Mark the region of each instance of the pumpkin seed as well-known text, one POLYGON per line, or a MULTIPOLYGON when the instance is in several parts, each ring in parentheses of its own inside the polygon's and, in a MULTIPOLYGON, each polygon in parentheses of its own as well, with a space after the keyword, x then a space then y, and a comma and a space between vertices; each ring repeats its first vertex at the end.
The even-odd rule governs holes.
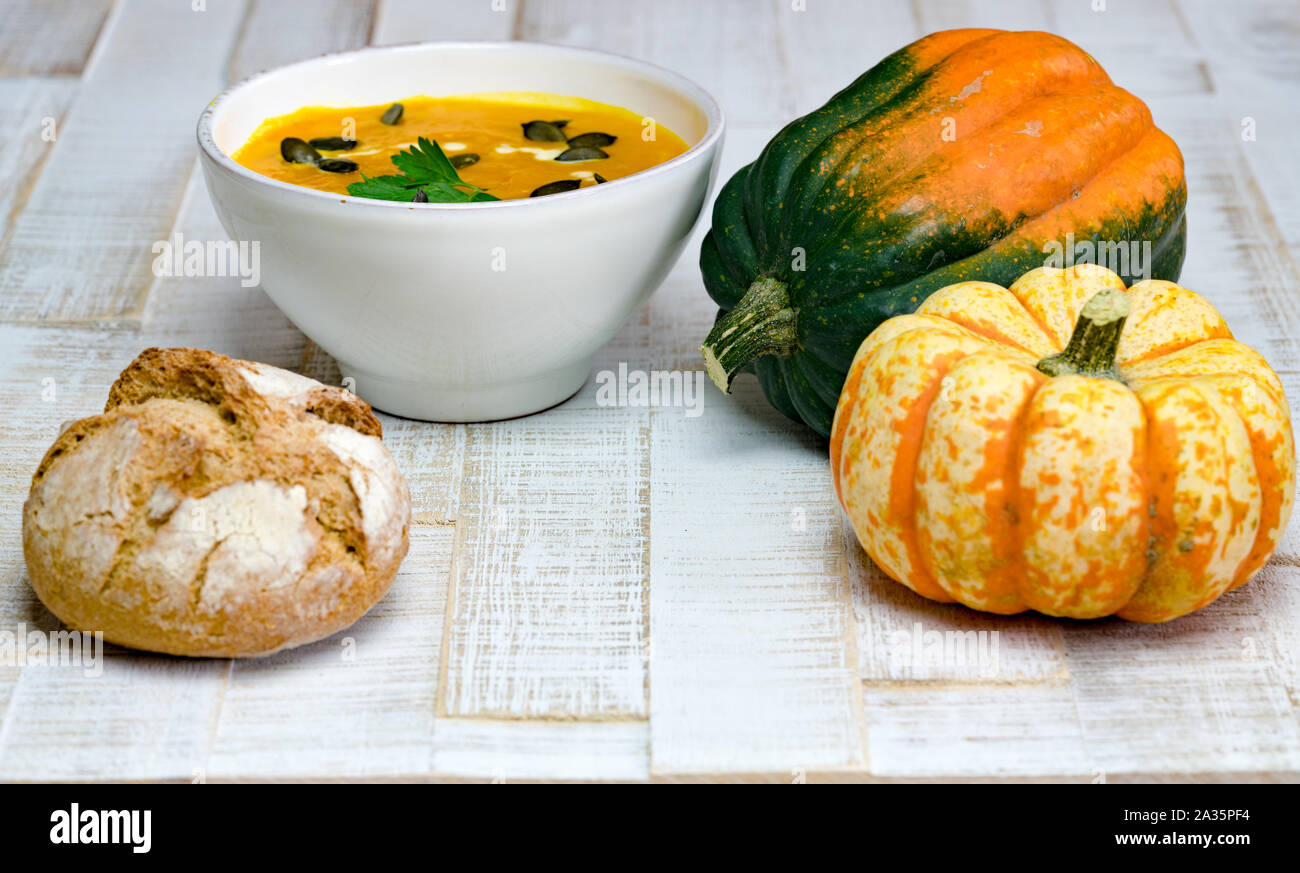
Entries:
POLYGON ((339 137, 318 137, 308 141, 309 145, 319 150, 350 150, 355 148, 359 144, 356 140, 339 137))
POLYGON ((417 188, 414 195, 412 202, 419 203, 428 203, 428 197, 425 191, 417 188))
POLYGON ((401 119, 403 114, 404 108, 401 103, 394 103, 385 111, 381 117, 381 123, 388 125, 396 125, 401 119))
POLYGON ((593 173, 593 177, 596 184, 601 184, 606 182, 607 180, 598 173, 593 173))
POLYGON ((588 132, 576 136, 568 140, 567 143, 570 147, 586 147, 601 148, 612 144, 616 141, 617 137, 601 132, 588 132))
POLYGON ((599 148, 582 146, 584 147, 570 148, 558 155, 555 159, 556 161, 569 162, 604 159, 609 158, 608 154, 599 148))
POLYGON ((555 122, 535 120, 521 125, 525 138, 531 141, 546 142, 564 142, 565 138, 562 128, 567 122, 555 122))
POLYGON ((319 163, 321 156, 316 150, 300 138, 289 137, 282 140, 280 151, 284 160, 293 163, 311 164, 315 165, 319 163))
POLYGON ((453 167, 458 170, 472 165, 476 163, 480 160, 480 156, 475 153, 466 153, 451 157, 449 160, 453 167))
POLYGON ((563 179, 543 185, 531 192, 530 197, 537 197, 566 192, 578 188, 580 184, 580 180, 574 179, 563 179))
POLYGON ((319 161, 318 168, 324 171, 336 173, 349 173, 358 171, 358 164, 350 160, 338 158, 327 158, 319 161))

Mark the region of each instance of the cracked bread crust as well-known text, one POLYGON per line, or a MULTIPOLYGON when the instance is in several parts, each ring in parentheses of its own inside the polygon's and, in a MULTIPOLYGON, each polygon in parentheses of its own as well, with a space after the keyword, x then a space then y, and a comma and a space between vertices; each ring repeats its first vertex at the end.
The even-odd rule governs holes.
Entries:
POLYGON ((113 385, 103 414, 76 421, 57 438, 36 470, 23 517, 24 551, 32 587, 42 602, 71 629, 103 632, 107 641, 134 648, 202 658, 260 656, 320 639, 349 626, 386 593, 407 550, 411 503, 407 486, 381 439, 381 425, 367 404, 348 392, 280 369, 201 350, 152 348, 140 353, 113 385))

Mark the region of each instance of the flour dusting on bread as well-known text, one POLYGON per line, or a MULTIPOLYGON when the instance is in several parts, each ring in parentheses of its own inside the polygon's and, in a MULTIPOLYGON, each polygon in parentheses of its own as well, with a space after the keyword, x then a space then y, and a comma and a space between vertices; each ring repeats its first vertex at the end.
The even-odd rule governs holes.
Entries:
POLYGON ((355 621, 386 592, 408 547, 411 496, 381 438, 382 428, 367 404, 350 393, 277 368, 194 349, 148 349, 130 364, 112 387, 104 414, 78 421, 61 433, 38 467, 24 512, 24 547, 33 589, 49 609, 73 629, 103 631, 107 640, 132 647, 192 656, 260 656, 325 637, 355 621))

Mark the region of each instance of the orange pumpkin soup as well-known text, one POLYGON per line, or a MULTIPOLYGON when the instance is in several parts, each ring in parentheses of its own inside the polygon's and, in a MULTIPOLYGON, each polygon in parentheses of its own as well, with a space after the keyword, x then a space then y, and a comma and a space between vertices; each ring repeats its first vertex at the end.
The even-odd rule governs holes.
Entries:
MULTIPOLYGON (((570 190, 628 176, 669 160, 689 149, 681 137, 653 120, 621 108, 576 97, 525 93, 496 93, 445 97, 412 96, 393 104, 346 108, 313 106, 265 121, 232 157, 237 162, 263 176, 340 195, 367 178, 391 177, 402 172, 392 159, 424 138, 436 143, 470 192, 478 188, 490 195, 476 199, 517 199, 570 190)), ((442 200, 432 187, 412 183, 386 199, 442 200)), ((367 197, 374 186, 362 185, 350 192, 367 197)))

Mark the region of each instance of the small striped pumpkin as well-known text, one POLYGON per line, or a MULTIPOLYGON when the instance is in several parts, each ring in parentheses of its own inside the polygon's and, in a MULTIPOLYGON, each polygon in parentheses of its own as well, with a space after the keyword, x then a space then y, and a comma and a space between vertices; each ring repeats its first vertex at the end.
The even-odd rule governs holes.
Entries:
POLYGON ((1274 551, 1290 517, 1295 487, 1295 452, 1289 408, 1280 380, 1260 354, 1236 340, 1213 305, 1171 281, 1143 280, 1126 291, 1122 278, 1096 265, 1033 269, 1007 288, 985 282, 961 282, 934 292, 915 313, 890 318, 868 336, 857 351, 834 415, 830 451, 835 488, 862 545, 883 572, 925 597, 1002 615, 1030 610, 1072 618, 1118 617, 1141 622, 1162 622, 1193 612, 1249 580, 1274 551))

